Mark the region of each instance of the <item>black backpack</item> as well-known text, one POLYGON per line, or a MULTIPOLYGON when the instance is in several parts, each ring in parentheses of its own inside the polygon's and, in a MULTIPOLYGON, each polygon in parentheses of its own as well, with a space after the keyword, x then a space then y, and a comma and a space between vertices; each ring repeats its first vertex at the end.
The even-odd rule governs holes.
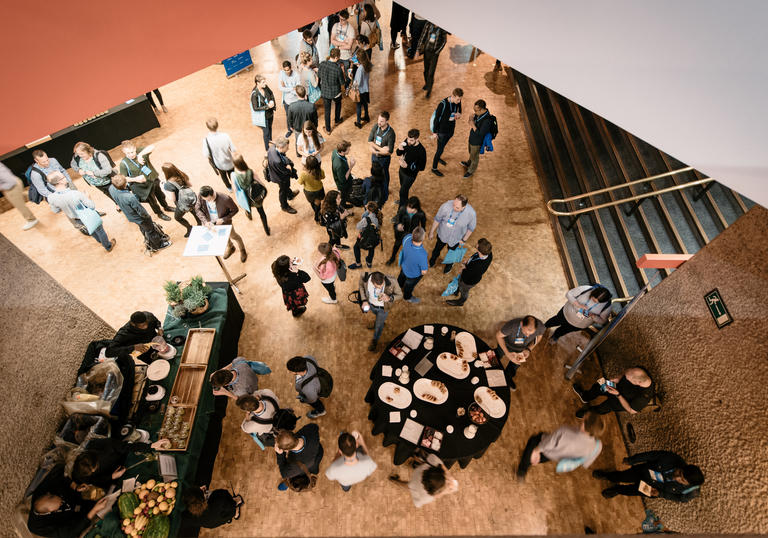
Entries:
POLYGON ((352 179, 349 197, 349 202, 358 207, 363 207, 365 202, 365 195, 363 183, 363 180, 355 178, 356 179, 352 179))
POLYGON ((380 230, 372 222, 369 217, 365 216, 367 223, 366 227, 362 230, 359 242, 361 249, 371 249, 376 247, 380 244, 381 240, 380 230))
POLYGON ((38 173, 42 178, 44 184, 49 191, 50 192, 55 192, 48 183, 45 173, 39 168, 34 165, 30 165, 25 172, 25 176, 29 187, 28 190, 28 197, 29 201, 39 205, 46 198, 40 193, 38 191, 31 180, 31 174, 34 172, 38 173))
POLYGON ((265 395, 260 398, 272 404, 276 411, 272 418, 268 419, 262 419, 258 417, 251 417, 250 420, 260 424, 272 424, 275 431, 284 429, 292 431, 295 429, 298 419, 293 410, 288 408, 284 409, 280 408, 277 402, 271 397, 265 395))
POLYGON ((326 370, 318 366, 314 360, 308 358, 306 359, 315 366, 317 372, 302 382, 300 386, 300 390, 304 388, 305 385, 317 377, 320 383, 320 389, 318 393, 318 397, 326 398, 330 396, 333 388, 333 379, 330 373, 326 370))
POLYGON ((490 127, 490 133, 492 137, 492 139, 495 139, 498 134, 498 127, 497 118, 493 115, 489 115, 490 127))
MULTIPOLYGON (((112 178, 115 174, 114 169, 116 165, 108 152, 101 150, 94 150, 93 159, 98 162, 98 155, 100 154, 105 155, 112 169, 108 177, 112 178)), ((74 159, 79 168, 80 162, 80 157, 75 153, 74 159)))

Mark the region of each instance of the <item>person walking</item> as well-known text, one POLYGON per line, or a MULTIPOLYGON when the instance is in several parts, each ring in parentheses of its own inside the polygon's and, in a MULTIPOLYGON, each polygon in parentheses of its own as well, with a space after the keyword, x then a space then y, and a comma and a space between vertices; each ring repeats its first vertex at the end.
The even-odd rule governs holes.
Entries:
POLYGON ((372 66, 370 59, 370 51, 358 51, 357 56, 359 64, 354 76, 353 84, 357 89, 359 93, 359 99, 356 104, 356 120, 355 125, 358 129, 362 128, 364 123, 370 122, 369 114, 370 92, 369 79, 372 66), (364 116, 360 115, 364 109, 364 116))
POLYGON ((491 243, 485 238, 481 238, 478 242, 476 246, 477 251, 466 262, 462 262, 463 269, 459 279, 457 291, 455 295, 459 295, 459 299, 450 299, 445 302, 451 306, 461 306, 465 303, 472 288, 479 283, 485 273, 493 260, 492 247, 491 243))
POLYGON ((25 231, 30 229, 37 225, 38 221, 34 215, 26 205, 24 195, 24 186, 22 180, 13 174, 13 172, 4 164, 0 162, 0 190, 4 196, 22 216, 26 222, 22 228, 25 231))
POLYGON ((294 385, 298 395, 298 399, 303 403, 307 403, 312 407, 312 411, 307 414, 307 418, 314 419, 326 414, 325 406, 322 400, 322 393, 323 385, 321 376, 328 374, 319 367, 317 359, 309 354, 305 356, 296 356, 287 361, 286 368, 295 375, 294 385))
POLYGON ((53 213, 63 212, 75 228, 85 235, 91 236, 102 245, 107 252, 111 252, 116 244, 116 239, 110 241, 104 229, 102 224, 89 233, 85 225, 78 217, 78 212, 84 208, 95 210, 95 205, 84 193, 70 188, 65 176, 61 172, 55 171, 48 175, 47 182, 53 186, 55 190, 48 197, 48 203, 53 213))
POLYGON ((419 508, 434 501, 439 497, 456 492, 458 488, 458 481, 449 474, 448 470, 440 458, 434 454, 428 454, 425 460, 415 458, 414 464, 418 464, 413 471, 409 481, 404 481, 396 474, 390 475, 389 480, 399 486, 409 490, 415 507, 419 508))
POLYGON ((474 113, 468 120, 470 126, 469 141, 468 139, 469 156, 468 160, 460 163, 466 167, 466 172, 463 178, 470 178, 475 172, 479 163, 479 158, 482 148, 487 142, 487 137, 495 137, 494 129, 497 129, 495 117, 491 115, 487 108, 486 102, 482 99, 476 101, 473 108, 474 113))
POLYGON ((86 183, 96 188, 115 203, 117 211, 121 211, 119 204, 111 197, 111 179, 115 174, 114 166, 108 153, 102 150, 96 150, 91 146, 84 142, 79 142, 75 144, 73 157, 71 163, 73 170, 82 176, 86 183))
POLYGON ((110 187, 110 198, 114 200, 128 221, 137 224, 144 238, 145 244, 145 253, 150 254, 155 251, 169 247, 172 243, 168 238, 154 222, 137 198, 128 188, 127 178, 120 174, 115 174, 111 180, 112 184, 110 187))
POLYGON ((163 113, 168 113, 168 110, 164 103, 162 95, 157 88, 153 90, 145 93, 146 97, 154 111, 156 113, 158 112, 158 108, 153 98, 152 93, 154 93, 157 98, 163 113))
POLYGON ((306 310, 306 306, 308 299, 308 293, 304 284, 310 280, 309 274, 299 268, 300 262, 298 258, 291 259, 285 255, 281 255, 271 265, 272 274, 281 288, 283 300, 287 310, 291 312, 294 318, 299 318, 306 310))
POLYGON ((359 221, 356 226, 357 232, 357 238, 353 248, 355 259, 355 263, 349 265, 348 269, 359 269, 362 267, 361 260, 361 249, 367 250, 366 263, 367 267, 371 269, 376 248, 381 242, 380 227, 382 216, 377 204, 374 202, 369 202, 359 221))
POLYGON ((252 112, 264 112, 264 125, 261 126, 265 151, 269 150, 269 145, 272 138, 272 126, 274 118, 275 102, 275 98, 272 90, 268 87, 266 78, 263 75, 257 74, 254 79, 255 85, 251 92, 250 98, 252 112))
POLYGON ((352 171, 357 161, 349 154, 351 146, 350 142, 346 140, 342 140, 337 145, 332 154, 332 172, 336 186, 341 195, 343 208, 348 208, 352 206, 349 200, 349 195, 351 190, 352 178, 352 171))
POLYGON ((317 224, 321 224, 321 207, 325 194, 324 187, 322 182, 325 177, 325 172, 321 169, 319 160, 313 155, 309 155, 304 160, 304 168, 298 179, 299 184, 303 187, 304 194, 314 213, 314 220, 317 224))
POLYGON ((314 105, 307 100, 307 90, 302 84, 293 88, 298 99, 291 104, 288 109, 288 121, 296 135, 297 151, 298 149, 298 142, 303 133, 304 125, 309 122, 316 126, 318 121, 318 115, 314 105))
POLYGON ((240 153, 234 155, 233 163, 235 168, 233 176, 234 183, 244 193, 248 208, 244 208, 249 221, 252 219, 250 208, 255 208, 259 214, 262 225, 266 235, 270 236, 270 228, 268 224, 267 217, 263 207, 263 202, 267 192, 267 188, 265 184, 254 172, 247 164, 240 153), (257 188, 253 189, 255 183, 257 188))
POLYGON ((229 258, 235 251, 235 247, 233 241, 237 244, 240 251, 240 261, 245 262, 247 258, 247 254, 244 243, 241 236, 237 233, 232 222, 232 218, 240 211, 232 198, 226 194, 214 191, 211 187, 206 185, 200 188, 198 199, 195 205, 195 212, 203 225, 212 227, 215 225, 230 225, 231 229, 226 252, 223 257, 225 259, 229 258))
POLYGON ((421 201, 415 196, 411 196, 406 203, 405 207, 400 206, 395 217, 393 225, 395 234, 395 238, 392 245, 392 254, 387 261, 387 265, 392 265, 395 261, 398 252, 403 243, 403 238, 414 230, 420 226, 426 229, 427 223, 427 216, 421 208, 421 201))
POLYGON ((421 299, 412 295, 415 287, 429 268, 427 253, 423 245, 423 241, 426 234, 425 229, 419 226, 414 229, 412 233, 405 236, 402 242, 403 249, 402 256, 401 270, 398 276, 398 282, 403 292, 403 299, 411 303, 416 304, 421 303, 421 299))
POLYGON ((331 135, 331 105, 333 102, 334 108, 334 117, 336 126, 343 121, 341 110, 342 87, 346 86, 346 79, 342 68, 339 64, 340 52, 338 48, 335 48, 330 51, 328 59, 320 64, 318 71, 318 75, 320 82, 321 95, 324 103, 324 108, 325 130, 327 135, 331 135))
MULTIPOLYGON (((434 237, 437 230, 437 239, 429 261, 430 267, 434 266, 443 248, 447 245, 450 250, 463 246, 476 227, 476 214, 474 208, 468 204, 468 199, 460 194, 453 199, 442 204, 435 216, 429 235, 430 241, 434 237)), ((449 273, 453 264, 445 264, 444 273, 449 273)))
POLYGON ((419 140, 420 133, 418 129, 412 129, 408 131, 407 138, 401 143, 396 152, 399 157, 399 174, 400 186, 398 206, 401 207, 407 203, 410 189, 415 181, 419 172, 425 169, 426 165, 426 150, 419 140))
POLYGON ((229 135, 226 133, 218 131, 219 124, 217 119, 213 117, 209 117, 206 121, 206 126, 209 132, 204 139, 203 144, 203 156, 209 159, 209 163, 221 178, 227 190, 232 193, 230 177, 234 167, 232 160, 232 156, 233 152, 237 151, 229 135))
POLYGON ((418 59, 419 55, 423 55, 423 61, 424 85, 422 89, 426 91, 426 98, 430 98, 434 80, 435 72, 439 56, 447 42, 447 32, 433 23, 427 21, 419 38, 416 48, 415 59, 418 59))
POLYGON ((377 465, 368 454, 368 450, 362 435, 355 430, 350 433, 342 432, 338 439, 338 456, 325 471, 325 477, 332 481, 337 481, 343 491, 348 492, 352 486, 363 481, 376 470, 377 465))
POLYGON ((172 219, 162 211, 172 211, 175 209, 168 205, 165 195, 159 181, 159 175, 150 161, 150 155, 154 149, 154 145, 138 148, 132 141, 124 140, 121 144, 122 151, 125 156, 119 164, 119 172, 128 179, 130 189, 142 203, 148 203, 158 218, 167 221, 172 219))
POLYGON ((186 230, 184 237, 189 237, 192 227, 184 217, 188 212, 194 219, 197 225, 202 224, 194 210, 194 207, 198 197, 192 188, 188 175, 171 163, 166 162, 162 165, 161 169, 165 178, 163 189, 171 194, 175 208, 174 211, 174 219, 182 225, 186 230))
POLYGON ((374 314, 375 320, 373 327, 374 333, 367 351, 376 351, 391 305, 402 297, 402 292, 397 280, 380 272, 365 273, 359 278, 358 291, 361 302, 361 307, 364 313, 370 312, 374 314))
POLYGON ((449 140, 453 137, 455 129, 456 121, 461 118, 461 103, 464 91, 460 88, 455 88, 450 96, 445 98, 439 103, 434 111, 430 127, 432 133, 431 138, 437 139, 437 147, 433 159, 431 172, 439 177, 443 177, 444 174, 438 168, 438 163, 444 165, 448 164, 442 158, 444 150, 449 140))
POLYGON ((388 111, 380 111, 378 118, 377 123, 372 129, 368 138, 372 162, 377 162, 381 165, 385 178, 384 203, 388 199, 390 179, 389 168, 396 138, 395 132, 389 124, 390 115, 388 111))
POLYGON ((308 120, 303 124, 302 129, 296 140, 296 148, 303 164, 305 164, 307 157, 312 156, 320 163, 322 160, 321 152, 323 148, 325 140, 317 130, 316 124, 308 120))
POLYGON ((290 182, 291 178, 298 178, 297 172, 291 159, 287 157, 286 153, 289 146, 289 140, 280 136, 269 148, 267 155, 269 175, 269 179, 273 182, 278 183, 279 189, 279 200, 282 211, 292 214, 298 213, 288 202, 294 198, 299 193, 290 189, 290 182))
POLYGON ((411 13, 411 18, 409 26, 410 38, 410 44, 406 54, 409 59, 414 59, 417 50, 417 46, 424 31, 424 29, 427 23, 426 19, 420 16, 413 11, 411 13))
POLYGON ((320 257, 313 266, 314 270, 322 284, 329 294, 328 298, 322 298, 322 301, 327 304, 338 304, 334 281, 336 280, 339 266, 343 263, 340 251, 329 243, 325 242, 319 244, 318 249, 320 257))
POLYGON ((299 73, 293 70, 292 63, 288 60, 282 61, 282 70, 279 76, 279 89, 282 94, 282 100, 286 116, 286 120, 287 130, 285 138, 289 138, 293 132, 288 113, 290 105, 299 100, 299 98, 295 90, 299 86, 301 86, 301 79, 299 73))
POLYGON ((346 218, 352 214, 341 206, 342 198, 340 193, 334 189, 326 193, 321 208, 321 222, 325 227, 328 234, 330 244, 344 250, 349 249, 349 246, 341 244, 341 240, 347 237, 346 222, 346 218))
POLYGON ((277 489, 283 491, 287 490, 289 481, 294 488, 301 490, 310 487, 311 480, 307 473, 315 474, 319 473, 319 466, 324 454, 319 435, 319 429, 317 424, 307 424, 294 433, 287 430, 280 430, 276 436, 275 450, 277 463, 282 479, 277 489))
POLYGON ((407 45, 407 40, 406 29, 410 13, 408 9, 396 2, 393 2, 390 20, 390 34, 391 42, 390 46, 391 50, 397 50, 400 46, 397 42, 398 34, 401 34, 402 42, 404 46, 407 45))
POLYGON ((573 288, 566 293, 567 302, 556 315, 548 319, 545 323, 547 328, 557 327, 549 341, 551 345, 556 343, 562 335, 585 329, 597 323, 602 325, 606 323, 612 310, 611 294, 603 285, 597 284, 593 286, 586 285, 573 288))

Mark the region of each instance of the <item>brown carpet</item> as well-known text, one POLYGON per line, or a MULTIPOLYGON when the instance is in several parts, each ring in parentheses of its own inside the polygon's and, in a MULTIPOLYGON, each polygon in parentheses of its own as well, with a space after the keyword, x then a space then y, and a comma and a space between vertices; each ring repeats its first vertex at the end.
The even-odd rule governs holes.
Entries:
MULTIPOLYGON (((0 249, 3 253, 0 271, 0 376, 3 385, 0 394, 0 408, 4 410, 0 423, 0 474, 4 482, 0 492, 0 514, 7 516, 18 502, 37 468, 41 456, 50 446, 63 417, 59 402, 64 393, 75 382, 75 374, 87 345, 93 339, 110 338, 115 331, 78 300, 4 237, 0 234, 0 249)), ((13 531, 0 529, 0 536, 13 531)))

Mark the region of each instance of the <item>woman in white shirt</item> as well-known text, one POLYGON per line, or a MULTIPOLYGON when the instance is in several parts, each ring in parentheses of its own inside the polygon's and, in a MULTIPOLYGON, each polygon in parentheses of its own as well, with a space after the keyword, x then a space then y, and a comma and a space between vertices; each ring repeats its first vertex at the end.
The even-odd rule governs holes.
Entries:
POLYGON ((317 130, 316 126, 312 121, 308 120, 304 124, 302 133, 298 136, 296 144, 297 151, 301 157, 302 164, 306 164, 306 158, 313 155, 319 163, 322 160, 321 153, 325 140, 317 130))

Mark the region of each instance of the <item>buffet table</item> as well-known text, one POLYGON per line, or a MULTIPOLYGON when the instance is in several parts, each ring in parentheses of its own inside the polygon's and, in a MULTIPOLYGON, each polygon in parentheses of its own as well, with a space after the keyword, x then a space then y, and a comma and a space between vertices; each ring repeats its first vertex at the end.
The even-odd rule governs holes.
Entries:
POLYGON ((395 444, 394 464, 401 465, 419 448, 436 453, 448 467, 457 461, 463 469, 474 459, 480 458, 501 433, 509 412, 510 393, 503 370, 492 356, 488 354, 489 346, 479 338, 460 328, 448 325, 434 324, 415 327, 401 334, 390 343, 371 372, 372 383, 365 399, 371 406, 368 418, 373 422, 373 435, 384 434, 383 446, 395 444))

